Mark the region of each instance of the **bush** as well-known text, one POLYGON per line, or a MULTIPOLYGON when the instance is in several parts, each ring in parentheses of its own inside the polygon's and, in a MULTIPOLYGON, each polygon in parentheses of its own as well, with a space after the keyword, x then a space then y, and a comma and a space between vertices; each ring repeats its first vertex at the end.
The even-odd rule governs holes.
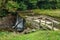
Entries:
POLYGON ((7 10, 3 9, 1 9, 0 12, 0 17, 6 16, 7 14, 7 10))
POLYGON ((19 4, 19 10, 22 10, 23 11, 27 9, 27 5, 26 5, 22 2, 20 3, 19 4))
POLYGON ((16 2, 12 1, 8 1, 8 3, 6 5, 6 10, 7 8, 10 12, 14 12, 19 8, 19 4, 16 2))

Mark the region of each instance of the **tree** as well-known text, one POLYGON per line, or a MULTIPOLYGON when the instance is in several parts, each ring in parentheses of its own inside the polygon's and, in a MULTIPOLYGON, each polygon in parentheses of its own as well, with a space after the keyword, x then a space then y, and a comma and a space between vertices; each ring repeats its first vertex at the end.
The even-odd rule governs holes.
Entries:
POLYGON ((8 11, 3 9, 5 9, 5 5, 7 1, 8 0, 0 0, 0 17, 1 17, 6 15, 6 11, 8 11))
POLYGON ((39 0, 27 0, 28 4, 27 3, 28 9, 36 9, 37 7, 37 1, 39 0))
POLYGON ((10 12, 14 12, 19 8, 19 4, 16 2, 12 1, 8 1, 6 5, 6 9, 10 12))

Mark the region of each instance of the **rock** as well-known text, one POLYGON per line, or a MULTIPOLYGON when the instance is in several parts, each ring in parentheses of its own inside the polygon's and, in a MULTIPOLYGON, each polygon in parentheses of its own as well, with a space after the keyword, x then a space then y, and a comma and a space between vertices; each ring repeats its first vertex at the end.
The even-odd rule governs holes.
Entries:
POLYGON ((32 32, 35 32, 36 30, 37 29, 32 29, 32 32))
POLYGON ((28 28, 30 28, 32 32, 33 32, 40 29, 40 25, 39 21, 40 23, 39 19, 35 19, 38 17, 27 16, 29 17, 26 17, 26 23, 28 24, 26 24, 28 28))

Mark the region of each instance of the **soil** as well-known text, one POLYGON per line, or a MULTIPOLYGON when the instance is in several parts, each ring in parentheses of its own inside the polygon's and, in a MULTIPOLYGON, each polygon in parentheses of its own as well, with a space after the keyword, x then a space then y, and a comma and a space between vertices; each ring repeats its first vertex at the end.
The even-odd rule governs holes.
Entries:
POLYGON ((14 16, 10 14, 9 13, 6 17, 0 18, 0 30, 9 30, 10 31, 11 30, 13 25, 14 25, 16 20, 16 16, 14 16))

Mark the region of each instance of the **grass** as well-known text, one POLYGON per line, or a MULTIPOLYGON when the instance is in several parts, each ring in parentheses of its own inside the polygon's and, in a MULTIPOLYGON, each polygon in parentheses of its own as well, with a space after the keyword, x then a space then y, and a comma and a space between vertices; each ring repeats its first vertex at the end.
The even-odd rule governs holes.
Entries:
MULTIPOLYGON (((58 18, 60 21, 60 9, 54 9, 56 10, 50 9, 35 9, 31 10, 33 11, 35 15, 45 15, 50 16, 56 18, 58 18)), ((27 14, 20 13, 19 15, 24 18, 25 18, 26 15, 30 16, 29 15, 29 13, 27 14)))
MULTIPOLYGON (((53 17, 60 19, 60 9, 54 9, 56 10, 50 9, 44 9, 46 10, 42 9, 34 9, 33 11, 35 15, 45 15, 53 17)), ((25 18, 26 15, 29 15, 27 14, 20 13, 19 15, 24 18, 25 18)))
POLYGON ((42 10, 38 9, 36 9, 32 11, 36 14, 45 15, 46 15, 54 17, 59 17, 60 19, 60 9, 51 10, 53 9, 49 10, 50 9, 45 10, 41 9, 42 10))
POLYGON ((10 32, 0 32, 0 40, 60 40, 60 31, 39 31, 32 33, 24 35, 25 34, 18 34, 10 32))

